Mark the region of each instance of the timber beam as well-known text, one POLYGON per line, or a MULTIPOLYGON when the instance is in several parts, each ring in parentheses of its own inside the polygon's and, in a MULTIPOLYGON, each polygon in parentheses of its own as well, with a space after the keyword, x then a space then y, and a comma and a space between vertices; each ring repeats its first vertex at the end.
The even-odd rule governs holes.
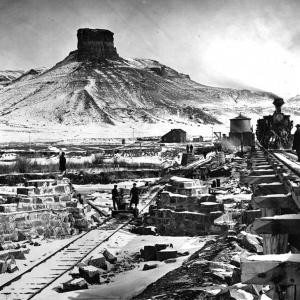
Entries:
POLYGON ((292 194, 266 194, 268 195, 257 196, 253 196, 253 201, 257 207, 262 208, 272 208, 276 209, 278 208, 282 208, 286 209, 287 208, 296 210, 298 208, 297 207, 291 195, 292 194))
POLYGON ((247 176, 249 177, 245 178, 245 182, 249 184, 255 184, 268 183, 272 183, 278 181, 277 175, 258 175, 256 176, 247 176))
POLYGON ((253 225, 253 229, 259 234, 295 234, 300 235, 300 214, 286 214, 277 216, 269 217, 265 217, 258 219, 255 220, 253 225))
POLYGON ((300 285, 300 274, 299 270, 300 266, 300 254, 289 254, 280 254, 258 255, 250 256, 246 258, 241 258, 241 264, 242 274, 241 278, 243 283, 251 284, 268 285, 266 284, 287 286, 292 285, 300 285))
POLYGON ((264 195, 275 194, 286 194, 287 192, 286 188, 284 186, 281 182, 277 181, 278 182, 266 183, 256 184, 254 191, 254 196, 264 195))

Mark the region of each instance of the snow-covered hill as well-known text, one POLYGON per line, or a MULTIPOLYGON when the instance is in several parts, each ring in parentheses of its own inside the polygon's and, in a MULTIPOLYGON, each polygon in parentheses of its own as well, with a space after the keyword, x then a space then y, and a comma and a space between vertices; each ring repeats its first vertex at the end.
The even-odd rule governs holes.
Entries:
MULTIPOLYGON (((229 123, 228 118, 233 117, 240 111, 248 116, 256 118, 273 110, 272 100, 268 93, 211 87, 200 84, 190 79, 188 75, 182 74, 169 67, 151 59, 125 59, 118 56, 115 51, 114 57, 105 57, 98 59, 89 56, 89 51, 94 51, 95 46, 81 54, 79 50, 71 52, 65 59, 48 70, 31 70, 0 90, 0 124, 14 128, 30 128, 38 131, 42 128, 47 133, 47 128, 62 127, 64 131, 72 133, 76 127, 85 128, 94 127, 108 129, 117 136, 121 136, 120 131, 130 128, 148 127, 148 136, 152 134, 152 129, 161 123, 180 128, 183 124, 193 126, 205 124, 210 125, 216 124, 229 123)), ((109 47, 110 53, 114 51, 110 42, 109 47)), ((99 48, 97 53, 92 55, 99 55, 99 48)), ((86 134, 84 128, 81 133, 86 134)))

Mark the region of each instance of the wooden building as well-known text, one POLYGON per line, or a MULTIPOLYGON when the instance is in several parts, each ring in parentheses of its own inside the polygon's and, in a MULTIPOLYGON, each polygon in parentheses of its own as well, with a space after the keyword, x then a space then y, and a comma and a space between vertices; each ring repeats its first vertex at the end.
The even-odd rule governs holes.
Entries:
POLYGON ((167 133, 166 134, 162 136, 161 141, 164 143, 185 143, 186 141, 186 133, 184 130, 180 129, 173 129, 167 133))

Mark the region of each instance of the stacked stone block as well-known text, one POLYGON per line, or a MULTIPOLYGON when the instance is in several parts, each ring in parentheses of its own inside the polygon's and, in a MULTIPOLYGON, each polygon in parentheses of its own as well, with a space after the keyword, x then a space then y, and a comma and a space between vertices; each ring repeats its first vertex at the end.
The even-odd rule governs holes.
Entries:
POLYGON ((145 217, 145 223, 148 225, 156 226, 159 234, 166 235, 186 235, 191 236, 217 232, 221 229, 217 226, 219 225, 214 225, 214 220, 221 216, 224 212, 224 208, 223 204, 217 203, 215 196, 202 192, 206 192, 205 187, 201 186, 200 181, 191 179, 176 177, 171 177, 169 182, 162 193, 157 205, 157 209, 151 209, 149 215, 145 217))
POLYGON ((69 214, 66 209, 58 211, 57 210, 55 214, 51 211, 47 209, 42 210, 32 211, 25 212, 7 213, 0 213, 0 243, 8 241, 18 241, 27 238, 29 238, 31 234, 35 234, 44 235, 48 237, 52 237, 63 236, 71 234, 71 229, 72 225, 68 219, 69 214))
POLYGON ((210 227, 213 225, 213 221, 223 213, 222 211, 218 211, 209 213, 204 213, 184 211, 180 212, 175 211, 168 209, 153 209, 148 216, 146 216, 144 221, 148 225, 152 225, 156 226, 159 234, 164 235, 169 235, 173 236, 184 235, 189 236, 200 235, 204 235, 215 231, 210 227))

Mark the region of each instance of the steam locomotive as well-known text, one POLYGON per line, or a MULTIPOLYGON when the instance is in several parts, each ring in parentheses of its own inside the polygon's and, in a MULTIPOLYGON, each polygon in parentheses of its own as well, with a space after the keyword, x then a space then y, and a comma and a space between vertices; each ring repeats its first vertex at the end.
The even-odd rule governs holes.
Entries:
POLYGON ((273 103, 275 107, 275 111, 274 111, 273 115, 265 116, 257 121, 256 134, 257 139, 264 148, 269 149, 286 149, 291 148, 292 140, 291 131, 293 127, 293 121, 290 120, 290 115, 286 115, 281 112, 281 108, 284 103, 283 99, 279 97, 275 97, 273 103))

